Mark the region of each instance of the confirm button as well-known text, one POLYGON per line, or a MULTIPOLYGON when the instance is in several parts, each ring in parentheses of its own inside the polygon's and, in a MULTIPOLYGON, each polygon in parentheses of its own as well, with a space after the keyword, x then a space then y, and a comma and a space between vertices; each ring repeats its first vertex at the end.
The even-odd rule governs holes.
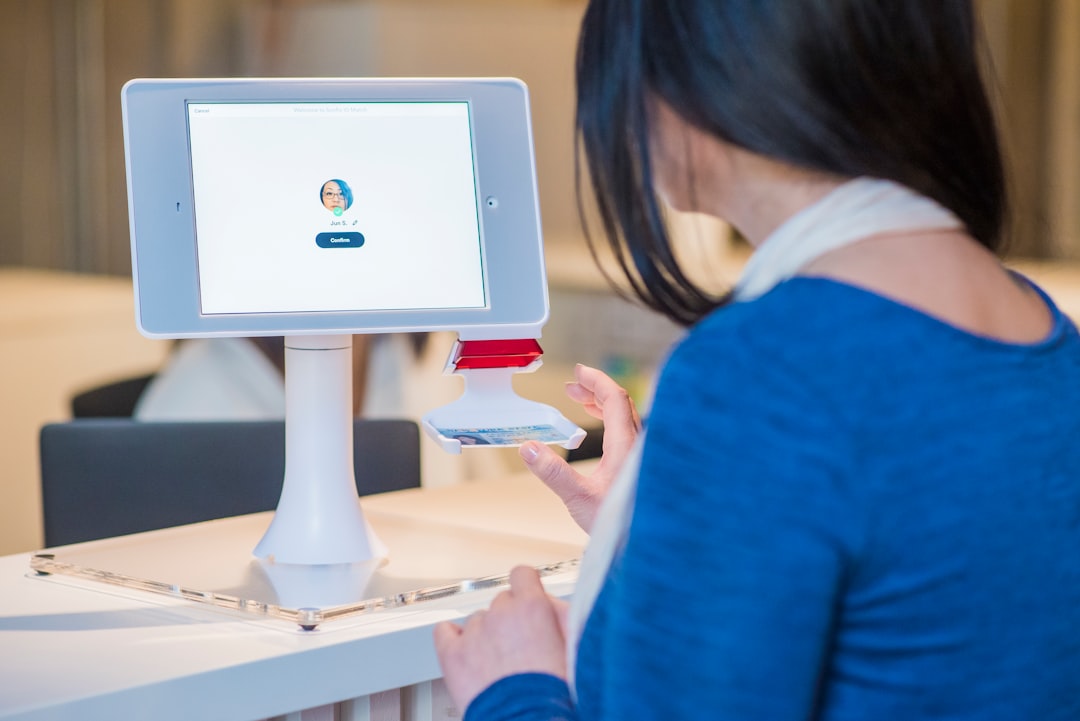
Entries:
POLYGON ((365 241, 364 237, 361 233, 353 232, 327 232, 317 234, 316 239, 316 244, 322 248, 357 248, 363 246, 365 241))

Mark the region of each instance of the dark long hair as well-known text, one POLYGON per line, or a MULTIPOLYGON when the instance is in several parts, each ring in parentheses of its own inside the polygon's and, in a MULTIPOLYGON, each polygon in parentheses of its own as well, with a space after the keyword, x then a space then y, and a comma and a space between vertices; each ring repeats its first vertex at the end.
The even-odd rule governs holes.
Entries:
POLYGON ((634 292, 645 304, 686 325, 728 301, 690 282, 674 257, 653 186, 647 105, 652 95, 666 102, 686 121, 723 140, 750 151, 803 168, 844 177, 868 176, 893 180, 939 202, 959 217, 976 240, 996 252, 1001 246, 1008 200, 994 117, 980 76, 977 27, 971 0, 591 0, 584 17, 577 55, 577 128, 600 213, 601 226, 634 292))

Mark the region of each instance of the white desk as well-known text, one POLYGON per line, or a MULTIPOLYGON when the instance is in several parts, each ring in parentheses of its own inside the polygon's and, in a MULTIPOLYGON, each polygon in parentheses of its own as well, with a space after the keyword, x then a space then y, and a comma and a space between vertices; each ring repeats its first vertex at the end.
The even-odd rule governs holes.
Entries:
MULTIPOLYGON (((34 577, 28 570, 29 554, 0 557, 0 719, 156 719, 261 719, 275 717, 352 721, 401 718, 412 721, 456 718, 439 684, 428 683, 440 676, 432 641, 432 627, 441 620, 458 619, 488 604, 496 591, 479 591, 443 600, 328 623, 309 633, 287 623, 207 608, 180 599, 134 592, 67 577, 34 577), (339 703, 337 709, 316 708, 339 703)), ((509 537, 524 537, 583 546, 587 536, 572 522, 558 499, 536 480, 524 475, 445 488, 402 491, 362 499, 367 512, 449 524, 489 533, 493 547, 509 537)), ((571 591, 576 574, 566 573, 546 579, 548 590, 563 597, 571 591)), ((127 538, 138 545, 141 533, 127 538)))

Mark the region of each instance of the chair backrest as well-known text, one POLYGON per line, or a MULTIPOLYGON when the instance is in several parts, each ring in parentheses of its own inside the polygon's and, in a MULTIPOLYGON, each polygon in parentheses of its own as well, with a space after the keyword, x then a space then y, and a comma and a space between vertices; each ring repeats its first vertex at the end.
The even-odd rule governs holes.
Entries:
MULTIPOLYGON (((284 472, 284 421, 205 422, 141 422, 128 419, 99 418, 45 425, 40 433, 40 444, 45 542, 48 547, 275 509, 280 495, 284 472)), ((359 495, 420 486, 420 444, 417 424, 407 420, 355 420, 354 425, 354 466, 359 495)))
POLYGON ((71 398, 71 410, 73 418, 108 417, 132 417, 138 400, 155 375, 151 373, 106 384, 80 392, 71 398))

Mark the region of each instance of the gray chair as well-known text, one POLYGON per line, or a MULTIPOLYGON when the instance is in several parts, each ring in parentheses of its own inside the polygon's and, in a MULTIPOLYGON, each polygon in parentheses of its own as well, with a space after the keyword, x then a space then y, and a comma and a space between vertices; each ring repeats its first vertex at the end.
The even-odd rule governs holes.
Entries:
POLYGON ((73 418, 108 417, 131 417, 139 399, 156 374, 151 373, 120 380, 85 390, 73 396, 71 400, 71 410, 73 418))
MULTIPOLYGON (((95 418, 45 425, 40 434, 43 509, 45 544, 49 547, 276 509, 284 474, 284 423, 280 421, 226 422, 142 422, 129 419, 95 418)), ((354 466, 359 496, 420 486, 420 444, 417 424, 404 420, 355 420, 354 425, 354 466)))

